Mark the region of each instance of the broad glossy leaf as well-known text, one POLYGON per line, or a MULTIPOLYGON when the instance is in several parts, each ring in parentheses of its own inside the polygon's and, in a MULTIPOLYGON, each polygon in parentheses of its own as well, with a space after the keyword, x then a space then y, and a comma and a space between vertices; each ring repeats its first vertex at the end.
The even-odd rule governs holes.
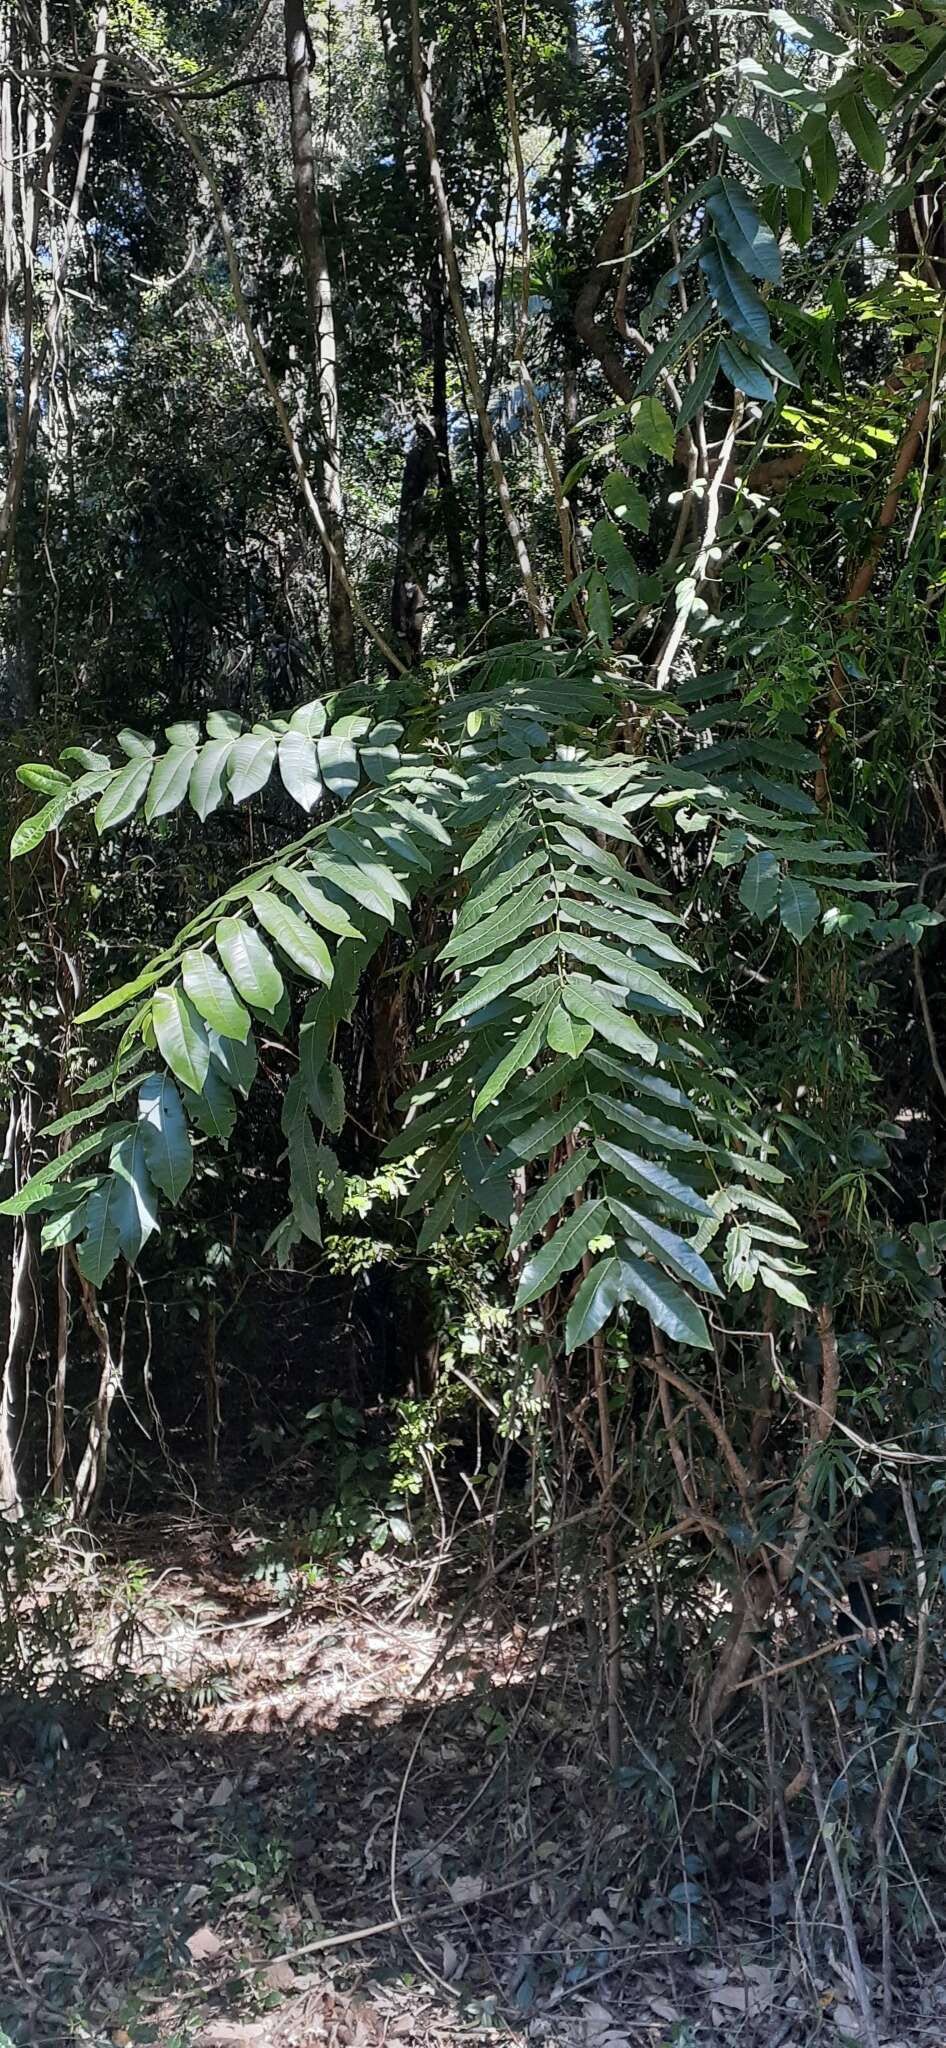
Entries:
POLYGON ((841 123, 861 160, 876 173, 884 170, 886 159, 886 144, 883 132, 861 89, 855 89, 838 104, 838 113, 841 123))
POLYGON ((233 743, 228 760, 228 782, 230 794, 235 802, 246 800, 264 787, 269 778, 276 755, 276 735, 252 732, 243 735, 233 743))
POLYGON ((151 752, 136 755, 112 778, 99 800, 94 813, 94 822, 100 835, 126 821, 136 810, 150 781, 153 765, 151 752))
POLYGON ((776 908, 780 876, 779 864, 774 854, 768 850, 762 850, 747 863, 739 888, 739 899, 750 914, 762 921, 768 918, 776 908))
POLYGON ((274 894, 267 891, 253 891, 251 900, 255 915, 269 935, 274 939, 297 968, 309 978, 330 985, 333 973, 332 960, 324 941, 299 914, 274 894))
POLYGON ((153 758, 155 751, 155 740, 128 727, 120 729, 116 736, 118 745, 129 758, 153 758))
POLYGON ((775 391, 772 382, 759 365, 747 352, 730 339, 723 337, 719 344, 719 367, 735 389, 763 404, 774 401, 775 391))
POLYGON ((575 1019, 562 1003, 557 1001, 548 1022, 547 1041, 550 1049, 572 1060, 579 1058, 593 1039, 593 1028, 588 1022, 575 1019))
POLYGON ((113 1174, 107 1174, 98 1184, 86 1203, 85 1216, 85 1232, 77 1248, 77 1256, 80 1269, 86 1279, 98 1289, 104 1284, 119 1254, 120 1240, 117 1213, 120 1184, 113 1174))
POLYGON ((229 1086, 247 1098, 255 1080, 258 1064, 258 1055, 255 1039, 251 1032, 245 1043, 220 1035, 208 1026, 208 1041, 211 1059, 211 1072, 215 1071, 229 1086))
POLYGON ((641 1239, 646 1250, 671 1269, 684 1284, 718 1296, 720 1290, 712 1271, 698 1251, 680 1235, 641 1213, 623 1201, 612 1200, 612 1214, 628 1237, 641 1239))
POLYGON ((494 1068, 480 1089, 474 1102, 472 1114, 475 1121, 500 1097, 513 1075, 529 1065, 541 1048, 544 1041, 547 1027, 558 1001, 557 994, 553 994, 549 1001, 535 1013, 533 1018, 494 1068))
POLYGON ((206 717, 206 731, 213 738, 221 740, 227 739, 231 741, 239 737, 242 731, 243 721, 237 713, 227 710, 214 710, 206 717))
POLYGON ((674 426, 669 414, 660 400, 653 396, 646 396, 636 402, 633 415, 634 435, 651 452, 662 459, 668 461, 673 459, 676 435, 674 426))
POLYGON ((24 786, 48 797, 57 797, 69 791, 72 785, 71 778, 62 771, 44 763, 35 764, 23 763, 16 768, 16 780, 24 786))
POLYGON ((335 1061, 328 1060, 312 1075, 306 1077, 306 1092, 315 1118, 334 1133, 340 1131, 344 1122, 345 1112, 344 1079, 335 1061))
POLYGON ((510 1238, 510 1251, 515 1251, 532 1237, 539 1234, 553 1217, 561 1214, 565 1204, 583 1187, 594 1164, 594 1158, 588 1148, 579 1150, 528 1199, 513 1226, 510 1238))
POLYGON ((724 139, 733 153, 755 170, 765 183, 781 187, 800 186, 802 181, 798 165, 782 146, 774 140, 749 116, 728 113, 721 116, 715 123, 715 132, 724 139))
MULTIPOLYGON (((205 1135, 227 1146, 236 1121, 236 1106, 232 1092, 212 1059, 202 1091, 198 1094, 184 1090, 184 1101, 188 1116, 205 1135)), ((240 1041, 227 1041, 238 1045, 240 1041)))
POLYGON ((325 730, 326 718, 325 704, 320 700, 314 700, 308 704, 298 707, 292 712, 289 723, 292 730, 300 733, 312 740, 318 739, 325 730))
POLYGON ((358 787, 360 774, 356 749, 351 740, 334 734, 318 738, 317 746, 318 765, 324 783, 335 798, 344 799, 354 794, 358 787))
POLYGON ((19 1216, 47 1206, 50 1191, 61 1178, 68 1174, 85 1158, 89 1157, 127 1135, 133 1127, 127 1120, 119 1120, 93 1131, 73 1144, 69 1151, 58 1155, 49 1161, 13 1194, 0 1203, 0 1216, 19 1216))
POLYGON ((563 1221, 553 1235, 527 1262, 524 1268, 516 1298, 516 1308, 525 1307, 549 1291, 563 1273, 571 1272, 586 1252, 593 1239, 607 1232, 609 1227, 609 1212, 607 1203, 600 1200, 584 1202, 563 1221))
POLYGON ((220 1034, 243 1041, 247 1038, 250 1027, 249 1013, 237 996, 230 981, 209 953, 196 949, 186 949, 182 957, 181 967, 185 992, 200 1016, 220 1034))
POLYGON ((707 203, 719 237, 723 240, 735 259, 750 276, 775 283, 781 280, 781 261, 777 242, 770 228, 760 217, 748 194, 737 180, 723 176, 717 187, 708 194, 707 203))
POLYGON ((158 1228, 156 1191, 147 1163, 143 1126, 139 1124, 133 1133, 113 1148, 109 1161, 116 1184, 114 1215, 121 1251, 128 1262, 134 1265, 150 1235, 158 1228))
POLYGON ((615 518, 634 527, 645 535, 649 531, 650 509, 647 499, 635 483, 620 472, 612 472, 605 480, 602 491, 605 502, 615 518))
POLYGON ((153 1000, 151 1014, 157 1046, 175 1078, 189 1088, 199 1093, 207 1076, 210 1055, 205 1029, 202 1021, 181 990, 173 987, 157 990, 153 1000))
POLYGON ((511 954, 491 968, 487 969, 464 987, 464 992, 444 1013, 442 1022, 446 1023, 458 1018, 473 1016, 501 995, 526 981, 546 964, 557 951, 558 943, 556 933, 548 933, 511 954))
POLYGON ((197 761, 197 749, 191 745, 173 747, 155 762, 144 807, 145 818, 149 822, 176 809, 183 801, 187 792, 192 771, 197 761))
POLYGON ((307 812, 311 812, 321 799, 323 786, 318 770, 318 763, 314 739, 298 728, 292 728, 281 736, 278 745, 278 762, 281 779, 289 795, 307 812))
POLYGON ((226 917, 218 921, 215 931, 215 942, 228 975, 239 995, 252 1006, 271 1016, 283 996, 284 986, 282 976, 265 943, 254 928, 240 918, 226 917))
POLYGON ((647 1114, 635 1104, 612 1097, 606 1097, 596 1094, 591 1099, 600 1115, 628 1130, 633 1136, 643 1139, 662 1151, 701 1152, 705 1150, 705 1140, 685 1130, 647 1114))
POLYGON ((621 1246, 621 1255, 627 1297, 636 1300, 646 1311, 656 1325, 674 1341, 711 1351, 712 1341, 702 1311, 673 1279, 649 1262, 639 1258, 627 1248, 621 1246))
POLYGON ((395 912, 394 896, 384 886, 377 873, 370 875, 352 861, 319 857, 319 876, 358 903, 372 915, 383 918, 387 924, 393 923, 395 912))
POLYGON ((312 920, 339 937, 362 942, 362 934, 357 925, 353 924, 346 910, 326 897, 303 873, 284 867, 278 867, 273 872, 272 879, 295 898, 312 920))
POLYGON ((609 1002, 597 988, 568 979, 562 993, 562 1000, 570 1013, 591 1025, 596 1035, 612 1045, 648 1062, 655 1061, 659 1049, 656 1041, 645 1033, 623 1008, 609 1002))
POLYGON ((190 1180, 193 1168, 192 1150, 182 1103, 177 1089, 170 1077, 153 1074, 144 1081, 139 1092, 138 1104, 145 1159, 152 1181, 176 1204, 190 1180))
POLYGON ((596 1151, 603 1164, 614 1169, 627 1179, 658 1197, 660 1206, 711 1219, 715 1213, 702 1196, 664 1167, 606 1139, 597 1138, 596 1151))
POLYGON ((619 1252, 611 1252, 596 1261, 583 1280, 570 1307, 566 1322, 565 1341, 566 1351, 570 1353, 589 1341, 602 1329, 616 1309, 626 1300, 631 1289, 625 1280, 625 1264, 619 1252))
POLYGON ((786 874, 780 882, 778 903, 780 922, 799 945, 810 933, 820 916, 820 906, 817 894, 808 882, 786 874))
POLYGON ((592 550, 601 564, 610 589, 633 601, 637 599, 640 586, 640 578, 632 556, 613 521, 608 518, 601 518, 596 522, 591 535, 592 550))
POLYGON ((193 765, 188 788, 189 802, 202 822, 219 807, 223 800, 226 789, 226 769, 234 739, 228 737, 209 740, 200 750, 193 765))
POLYGON ((805 144, 815 189, 822 206, 830 205, 836 194, 840 176, 837 152, 829 122, 824 115, 810 115, 805 125, 805 144))
POLYGON ((764 345, 771 339, 769 316, 764 303, 748 275, 729 253, 724 244, 716 238, 701 254, 700 263, 720 313, 735 334, 757 344, 764 345))
POLYGON ((10 844, 10 857, 13 861, 34 850, 51 831, 55 830, 73 805, 70 788, 63 789, 38 811, 23 820, 12 836, 10 844))

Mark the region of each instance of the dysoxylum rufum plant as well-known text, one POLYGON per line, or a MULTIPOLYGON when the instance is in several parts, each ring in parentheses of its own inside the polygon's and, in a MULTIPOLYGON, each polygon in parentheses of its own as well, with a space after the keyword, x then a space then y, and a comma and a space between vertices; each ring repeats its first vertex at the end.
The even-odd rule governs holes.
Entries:
MULTIPOLYGON (((707 1254, 721 1237, 725 1280, 744 1289, 757 1278, 785 1301, 804 1305, 802 1242, 775 1191, 784 1176, 766 1156, 765 1136, 737 1111, 723 1052, 700 1009, 696 963, 680 940, 680 916, 648 870, 641 843, 661 813, 715 831, 717 858, 738 872, 741 901, 758 918, 774 912, 799 943, 835 897, 870 888, 799 785, 773 779, 814 769, 803 748, 747 737, 680 750, 673 760, 615 750, 615 726, 628 720, 627 683, 597 646, 547 642, 514 647, 441 676, 438 695, 410 729, 313 703, 244 731, 230 712, 168 730, 166 751, 131 730, 120 733, 121 765, 89 749, 67 749, 67 768, 25 767, 20 774, 48 800, 19 830, 14 851, 22 854, 81 805, 92 805, 99 832, 118 830, 140 807, 155 828, 186 802, 204 819, 222 802, 247 802, 275 773, 302 812, 319 820, 207 905, 135 979, 86 1010, 84 1021, 119 1033, 110 1063, 81 1086, 82 1105, 47 1127, 47 1140, 70 1140, 5 1208, 45 1210, 44 1244, 74 1243, 84 1276, 99 1286, 120 1254, 134 1262, 159 1222, 159 1202, 183 1197, 201 1144, 226 1141, 257 1068, 256 1030, 284 1030, 299 1056, 283 1102, 290 1210, 269 1241, 281 1259, 301 1237, 320 1242, 322 1210, 338 1213, 342 1177, 330 1140, 345 1120, 342 1072, 333 1054, 369 960, 392 929, 410 946, 414 905, 443 932, 429 1022, 415 1050, 419 1076, 390 1152, 419 1163, 408 1209, 420 1215, 422 1249, 450 1227, 462 1231, 481 1213, 511 1228, 510 1251, 521 1253, 517 1303, 524 1308, 562 1284, 568 1349, 589 1341, 623 1303, 637 1304, 674 1341, 709 1349, 706 1307, 722 1290, 707 1254)), ((633 715, 685 736, 687 707, 641 686, 633 715)))
MULTIPOLYGON (((15 836, 14 855, 33 848, 74 810, 91 806, 99 832, 116 831, 140 808, 156 830, 186 801, 203 820, 220 804, 248 802, 276 774, 305 817, 316 821, 197 915, 133 981, 96 1004, 82 1020, 118 1033, 114 1057, 80 1089, 81 1106, 47 1127, 46 1139, 68 1141, 5 1207, 46 1211, 48 1246, 74 1243, 85 1278, 101 1285, 120 1254, 134 1261, 157 1226, 161 1197, 177 1202, 194 1172, 195 1148, 227 1140, 257 1058, 255 1032, 279 1030, 298 1048, 298 1066, 284 1095, 290 1210, 271 1235, 284 1260, 302 1237, 319 1242, 322 1214, 340 1203, 340 1168, 330 1142, 346 1114, 335 1036, 351 1016, 364 969, 392 929, 409 958, 415 906, 422 905, 427 1020, 395 1153, 418 1163, 410 1204, 426 1245, 481 1213, 510 1227, 520 1307, 556 1296, 568 1348, 588 1343, 625 1304, 675 1341, 709 1349, 708 1305, 725 1289, 746 1292, 757 1282, 790 1305, 805 1306, 804 1246, 779 1195, 783 1177, 699 999, 699 962, 692 955, 706 875, 730 874, 733 916, 775 921, 800 946, 815 928, 884 933, 868 912, 876 889, 862 850, 824 826, 828 754, 842 699, 832 678, 820 758, 763 719, 755 731, 743 704, 779 566, 761 475, 765 455, 793 476, 826 444, 805 390, 836 384, 831 325, 845 310, 793 254, 810 243, 815 202, 831 203, 839 178, 838 143, 875 174, 883 167, 888 136, 910 132, 915 110, 937 83, 946 38, 896 30, 868 62, 860 37, 778 12, 779 62, 743 52, 720 74, 733 96, 678 153, 687 167, 699 146, 711 168, 672 201, 673 263, 630 339, 638 355, 637 390, 604 347, 594 310, 617 265, 629 259, 633 224, 624 195, 600 241, 598 299, 584 307, 592 349, 622 403, 598 421, 613 464, 581 567, 562 502, 566 565, 574 570, 556 613, 560 633, 432 671, 428 700, 402 722, 374 723, 371 687, 244 728, 230 711, 168 728, 166 750, 127 730, 110 753, 68 748, 62 769, 29 766, 20 778, 48 800, 15 836), (660 497, 669 495, 677 524, 661 567, 640 567, 627 537, 644 541, 660 497), (659 872, 684 883, 688 947, 679 904, 656 878, 648 840, 659 846, 659 872), (730 632, 719 597, 743 576, 742 607, 730 632), (426 935, 439 929, 436 979, 428 975, 426 935)), ((867 232, 876 248, 934 163, 937 144, 912 146, 909 184, 868 196, 847 232, 831 239, 828 266, 837 268, 867 232)), ((917 283, 911 304, 914 385, 938 366, 939 291, 917 283)), ((417 108, 434 149, 421 67, 417 108)), ((630 106, 630 139, 640 145, 640 107, 630 106)), ((563 481, 576 489, 592 454, 563 481)))

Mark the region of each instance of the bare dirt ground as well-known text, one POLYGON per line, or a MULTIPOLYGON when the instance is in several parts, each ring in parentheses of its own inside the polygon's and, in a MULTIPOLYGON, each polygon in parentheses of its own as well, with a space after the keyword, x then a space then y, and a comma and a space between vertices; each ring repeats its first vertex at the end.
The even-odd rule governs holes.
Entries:
MULTIPOLYGON (((529 2042, 567 2048, 806 2048, 815 2038, 834 2048, 860 2038, 840 1937, 824 1944, 831 1961, 815 1985, 805 1980, 793 1936, 792 1909, 763 1840, 695 1884, 674 1823, 676 1792, 669 1782, 661 1817, 631 1782, 612 1802, 597 1750, 597 1714, 580 1630, 527 1633, 500 1609, 458 1638, 441 1609, 404 1613, 404 1569, 377 1559, 307 1590, 248 1577, 246 1536, 226 1521, 129 1526, 109 1544, 96 1638, 99 1669, 115 1668, 93 1704, 20 1715, 8 1699, 0 1725, 0 2048, 159 2043, 162 2048, 371 2048, 381 2043, 529 2042), (141 1719, 128 1717, 129 1676, 141 1719), (654 1859, 656 1825, 670 1846, 654 1859)), ((946 1978, 936 1957, 928 1972, 911 1971, 891 2040, 906 2048, 942 2048, 946 2038, 946 1978)), ((646 1754, 646 1704, 628 1745, 646 1754)))

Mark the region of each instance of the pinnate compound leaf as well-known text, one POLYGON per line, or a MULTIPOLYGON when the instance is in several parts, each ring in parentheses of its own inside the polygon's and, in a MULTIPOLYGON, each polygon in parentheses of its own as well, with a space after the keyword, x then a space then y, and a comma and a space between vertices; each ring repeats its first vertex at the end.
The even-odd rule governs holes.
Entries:
POLYGON ((607 1232, 609 1220, 608 1204, 600 1199, 583 1203, 562 1222, 552 1236, 527 1262, 524 1268, 516 1298, 516 1308, 525 1307, 549 1291, 563 1273, 571 1272, 587 1251, 593 1239, 607 1232))
POLYGON ((282 976, 265 943, 253 927, 241 919, 227 916, 218 921, 215 932, 215 941, 228 976, 241 997, 253 1007, 271 1016, 282 998, 284 987, 282 976))
POLYGON ((237 996, 229 979, 208 953, 197 949, 187 949, 182 956, 182 975, 185 992, 200 1016, 221 1035, 245 1042, 250 1028, 250 1014, 237 996))
POLYGON ((173 1081, 167 1076, 153 1074, 144 1081, 139 1092, 138 1104, 145 1159, 152 1181, 176 1204, 190 1180, 193 1168, 192 1150, 181 1098, 173 1081))

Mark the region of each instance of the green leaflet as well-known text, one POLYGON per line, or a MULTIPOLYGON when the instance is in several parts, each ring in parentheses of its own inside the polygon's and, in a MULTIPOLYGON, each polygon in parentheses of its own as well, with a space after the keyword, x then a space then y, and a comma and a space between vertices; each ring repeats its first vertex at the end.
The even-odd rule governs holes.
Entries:
POLYGON ((817 894, 808 882, 785 874, 780 883, 778 901, 780 921, 797 943, 802 943, 817 922, 820 914, 820 906, 817 894))
POLYGON ((719 344, 719 367, 734 388, 762 403, 770 403, 775 397, 774 387, 770 379, 748 353, 731 340, 723 337, 719 344))
POLYGON ((545 923, 554 908, 554 900, 548 897, 548 876, 544 872, 524 889, 496 907, 492 916, 481 920, 473 929, 456 927, 439 956, 462 968, 495 954, 522 936, 524 932, 534 930, 535 925, 545 923))
POLYGON ((516 1309, 527 1306, 549 1291, 563 1274, 572 1271, 587 1251, 592 1240, 608 1231, 609 1212, 607 1203, 599 1199, 583 1203, 562 1222, 552 1236, 527 1262, 524 1268, 516 1298, 516 1309))
POLYGON ((839 179, 839 165, 837 151, 829 123, 825 115, 812 115, 806 120, 804 134, 807 154, 815 189, 822 206, 829 206, 836 195, 839 179))
POLYGON ((175 1204, 190 1180, 193 1168, 192 1150, 181 1098, 173 1082, 168 1077, 155 1074, 143 1081, 138 1098, 139 1115, 146 1165, 153 1181, 175 1204))
POLYGON ((601 490, 606 504, 616 519, 623 523, 631 525, 644 534, 648 533, 650 522, 650 509, 647 499, 636 484, 620 472, 614 471, 606 478, 601 490))
POLYGON ((301 916, 276 896, 266 891, 252 891, 250 899, 257 919, 298 969, 310 979, 329 985, 333 974, 332 961, 325 943, 301 916))
POLYGON ((736 334, 755 344, 765 346, 771 338, 769 317, 764 303, 749 277, 717 238, 700 255, 700 264, 722 317, 736 334))
MULTIPOLYGON (((331 859, 320 857, 318 867, 319 878, 331 884, 371 913, 389 924, 393 923, 395 911, 393 897, 389 889, 381 885, 377 878, 378 873, 387 880, 383 870, 375 869, 374 874, 368 874, 352 861, 331 859)), ((338 837, 344 841, 344 835, 339 833, 338 837)))
POLYGON ((601 1330, 615 1310, 627 1299, 630 1289, 625 1278, 625 1262, 618 1252, 612 1252, 595 1262, 581 1283, 568 1312, 565 1336, 566 1351, 570 1353, 590 1341, 601 1330))
POLYGON ((707 196, 707 206, 712 216, 718 236, 723 240, 735 259, 750 276, 775 283, 781 280, 781 260, 777 242, 770 228, 761 219, 748 195, 738 181, 724 176, 707 196))
POLYGON ((292 713, 289 722, 291 729, 313 739, 317 739, 324 733, 327 715, 324 703, 320 700, 313 700, 307 704, 296 708, 292 713))
POLYGON ((356 749, 350 740, 334 734, 318 738, 317 745, 318 764, 322 779, 332 795, 341 800, 351 796, 358 787, 360 776, 356 749))
MULTIPOLYGON (((58 797, 68 793, 72 786, 71 778, 62 771, 49 765, 23 763, 16 768, 16 779, 25 787, 52 798, 58 797)), ((103 757, 104 765, 108 766, 107 760, 103 757)))
POLYGON ((676 432, 671 417, 660 400, 650 395, 636 401, 633 413, 634 438, 642 442, 646 449, 664 461, 673 460, 676 432))
POLYGON ((562 930, 560 943, 563 951, 635 993, 646 996, 671 1013, 685 1016, 698 1025, 702 1021, 696 1007, 658 972, 641 966, 614 948, 570 930, 562 930))
POLYGON ((272 880, 292 895, 313 920, 337 936, 362 942, 362 934, 343 907, 331 901, 304 876, 295 870, 279 866, 273 872, 272 880))
POLYGON ((155 751, 155 740, 128 727, 120 729, 116 736, 118 744, 126 755, 132 758, 153 758, 155 751))
POLYGON ((616 1170, 625 1178, 659 1198, 659 1204, 674 1213, 691 1214, 712 1219, 714 1212, 704 1198, 664 1167, 606 1139, 596 1138, 595 1148, 602 1163, 616 1170))
MULTIPOLYGON (((184 1094, 185 1107, 190 1118, 205 1135, 220 1142, 226 1147, 236 1121, 236 1105, 231 1091, 212 1055, 210 1067, 200 1095, 185 1089, 184 1094)), ((239 1045, 239 1041, 225 1041, 231 1045, 239 1045)))
POLYGON ((472 1114, 475 1121, 482 1115, 483 1111, 498 1099, 514 1074, 531 1063, 543 1044, 547 1026, 558 1002, 557 992, 555 992, 516 1039, 513 1045, 494 1068, 475 1098, 472 1114))
POLYGON ((489 969, 465 986, 463 994, 444 1012, 441 1022, 446 1023, 461 1018, 469 1018, 500 996, 525 981, 549 962, 557 951, 558 941, 556 933, 548 933, 489 969))
POLYGON ((318 762, 314 739, 297 728, 290 727, 289 731, 282 735, 278 743, 278 763, 281 780, 287 792, 304 811, 311 812, 320 801, 322 794, 322 783, 318 770, 318 762))
POLYGON ((775 855, 766 849, 754 856, 746 865, 739 888, 739 899, 750 914, 762 921, 769 917, 775 909, 778 897, 780 870, 775 855))
POLYGON ((153 764, 150 752, 136 755, 112 777, 99 800, 93 815, 96 828, 101 835, 126 821, 138 807, 150 780, 153 764))
POLYGON ((841 123, 861 160, 874 172, 883 172, 886 160, 886 142, 882 131, 861 88, 853 91, 841 100, 837 110, 841 123))
POLYGON ((274 1012, 283 995, 283 980, 270 952, 257 932, 243 920, 235 917, 224 917, 216 924, 215 942, 228 975, 238 993, 247 1003, 269 1015, 274 1012))
POLYGON ((203 1022, 184 994, 176 988, 161 988, 155 994, 151 1008, 151 1017, 158 1048, 174 1076, 185 1086, 199 1093, 206 1078, 210 1060, 209 1048, 203 1022))
POLYGON ((768 184, 783 187, 801 186, 801 173, 793 158, 750 117, 737 114, 724 114, 714 124, 715 132, 721 136, 735 155, 748 164, 768 184))
POLYGON ((720 1289, 711 1270, 699 1252, 682 1237, 618 1199, 611 1199, 611 1214, 629 1237, 641 1239, 646 1251, 670 1268, 685 1285, 694 1286, 713 1295, 720 1295, 720 1289))
POLYGON ((197 760, 196 746, 174 746, 155 762, 144 807, 145 818, 149 822, 176 809, 183 801, 188 789, 191 774, 197 760))
POLYGON ((187 949, 182 956, 182 975, 185 992, 200 1016, 220 1034, 245 1042, 250 1028, 250 1015, 235 993, 231 982, 208 953, 194 949, 187 949))
POLYGON ((208 1027, 208 1039, 211 1061, 211 1072, 216 1071, 229 1087, 247 1097, 255 1079, 258 1063, 258 1055, 255 1040, 251 1032, 245 1043, 222 1036, 208 1027))
POLYGON ((529 1198, 513 1225, 509 1246, 510 1252, 517 1250, 532 1237, 538 1235, 552 1218, 560 1214, 566 1202, 583 1187, 594 1164, 593 1154, 586 1148, 579 1150, 529 1198))
POLYGON ((246 800, 264 787, 270 776, 276 753, 276 739, 274 735, 251 732, 244 735, 233 743, 229 754, 228 767, 229 792, 234 802, 246 800))
POLYGON ((70 789, 61 791, 39 810, 22 821, 12 836, 10 844, 10 856, 12 861, 34 850, 51 831, 55 829, 73 805, 70 789))
POLYGON ((104 1284, 119 1254, 120 1238, 117 1214, 122 1184, 112 1173, 100 1181, 86 1203, 84 1234, 77 1247, 77 1257, 81 1272, 92 1285, 99 1288, 104 1284))
POLYGON ((188 789, 190 804, 202 822, 221 805, 226 789, 226 769, 233 744, 232 736, 209 740, 199 751, 192 769, 188 789))
POLYGON ((575 1019, 561 1002, 557 1002, 548 1021, 547 1040, 550 1049, 572 1060, 578 1058, 587 1048, 593 1038, 593 1028, 589 1023, 575 1019))
POLYGON ((150 1235, 158 1229, 156 1191, 147 1163, 143 1127, 139 1124, 132 1134, 113 1147, 109 1162, 115 1183, 113 1217, 122 1254, 130 1264, 134 1265, 150 1235))
POLYGON ((711 1351, 713 1346, 703 1313, 676 1282, 650 1263, 639 1258, 628 1249, 621 1247, 621 1254, 625 1298, 633 1299, 644 1308, 655 1324, 674 1341, 711 1351))
POLYGON ((570 977, 566 982, 562 994, 562 1000, 570 1013, 591 1025, 594 1032, 608 1043, 648 1062, 656 1060, 659 1047, 624 1010, 608 1000, 600 990, 570 977))
POLYGON ((125 1119, 111 1123, 75 1142, 68 1152, 60 1154, 40 1168, 20 1189, 0 1203, 0 1215, 19 1216, 46 1206, 47 1198, 57 1182, 83 1160, 126 1136, 135 1127, 125 1119))
POLYGON ((664 1151, 683 1151, 692 1153, 705 1151, 705 1141, 685 1130, 648 1115, 633 1104, 595 1094, 590 1099, 601 1116, 614 1123, 618 1123, 636 1136, 664 1151))
POLYGON ((606 581, 610 590, 632 601, 637 601, 640 587, 640 578, 632 556, 613 521, 602 517, 596 522, 591 535, 591 547, 597 559, 603 566, 606 581))

